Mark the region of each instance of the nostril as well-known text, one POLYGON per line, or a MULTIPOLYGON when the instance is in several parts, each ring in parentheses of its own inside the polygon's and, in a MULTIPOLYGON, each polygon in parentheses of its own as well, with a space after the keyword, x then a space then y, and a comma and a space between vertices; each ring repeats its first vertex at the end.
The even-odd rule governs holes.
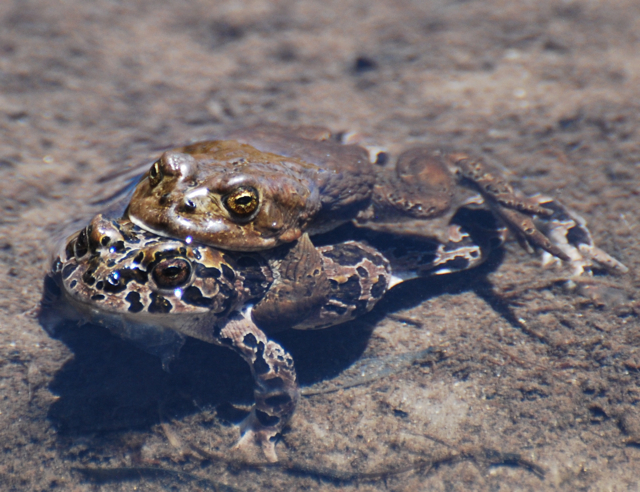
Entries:
POLYGON ((184 203, 184 210, 187 212, 192 212, 196 210, 196 206, 195 202, 189 199, 186 199, 184 203))
POLYGON ((88 239, 87 230, 83 229, 79 234, 75 243, 74 252, 77 259, 84 257, 88 253, 89 249, 89 243, 88 239))
POLYGON ((164 206, 165 205, 166 205, 169 199, 170 195, 169 193, 164 193, 166 194, 161 195, 159 200, 159 204, 164 206))

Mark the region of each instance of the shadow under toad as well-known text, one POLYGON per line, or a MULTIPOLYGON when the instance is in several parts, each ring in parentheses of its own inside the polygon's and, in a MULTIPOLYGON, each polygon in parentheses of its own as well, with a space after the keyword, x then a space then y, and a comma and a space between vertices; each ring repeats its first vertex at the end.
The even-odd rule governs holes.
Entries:
MULTIPOLYGON (((238 423, 246 414, 232 405, 253 403, 253 381, 249 368, 241 358, 231 350, 188 338, 176 360, 171 363, 169 372, 163 371, 160 359, 113 335, 105 328, 91 324, 79 325, 75 322, 65 322, 58 326, 54 335, 68 346, 74 355, 58 372, 50 385, 50 390, 59 397, 49 409, 48 418, 61 435, 116 431, 135 428, 147 428, 160 422, 160 407, 164 417, 178 418, 198 412, 203 408, 214 408, 223 422, 238 423)), ((272 336, 291 353, 295 361, 299 382, 303 386, 334 378, 362 356, 375 324, 390 313, 415 306, 428 299, 442 294, 484 289, 487 284, 486 275, 499 264, 502 254, 499 250, 485 263, 472 271, 415 280, 401 284, 388 293, 372 312, 355 321, 324 330, 310 331, 289 330, 272 336)))

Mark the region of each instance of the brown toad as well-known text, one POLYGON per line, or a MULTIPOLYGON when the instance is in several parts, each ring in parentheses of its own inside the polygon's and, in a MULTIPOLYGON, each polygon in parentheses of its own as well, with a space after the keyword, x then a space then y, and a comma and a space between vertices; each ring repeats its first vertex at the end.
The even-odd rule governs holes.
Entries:
MULTIPOLYGON (((360 227, 391 233, 435 239, 453 249, 465 232, 452 224, 452 219, 462 207, 489 209, 517 238, 526 249, 540 248, 554 257, 569 263, 576 275, 596 261, 611 270, 626 272, 625 266, 594 246, 583 220, 553 199, 540 196, 526 197, 512 188, 503 178, 484 163, 465 154, 415 147, 400 154, 392 169, 371 164, 386 158, 386 154, 371 152, 363 146, 348 143, 349 139, 320 127, 289 128, 277 125, 260 125, 230 132, 221 139, 196 143, 165 152, 151 167, 134 190, 126 214, 131 221, 150 232, 236 251, 258 251, 296 240, 305 232, 312 234, 323 233, 351 220, 360 227)), ((473 263, 468 248, 462 247, 458 253, 459 258, 473 263)))

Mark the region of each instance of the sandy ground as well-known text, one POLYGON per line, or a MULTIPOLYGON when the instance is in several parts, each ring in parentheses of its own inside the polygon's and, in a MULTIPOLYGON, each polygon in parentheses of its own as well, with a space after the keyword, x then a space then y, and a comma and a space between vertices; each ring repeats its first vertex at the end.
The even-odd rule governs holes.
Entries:
POLYGON ((0 2, 0 409, 0 487, 4 490, 396 490, 640 490, 640 326, 638 315, 640 136, 640 5, 635 1, 477 1, 374 0, 165 2, 100 0, 16 1, 0 2), (554 194, 587 219, 598 244, 630 266, 629 275, 597 277, 605 305, 561 288, 558 271, 540 269, 539 261, 512 244, 479 271, 401 286, 364 319, 320 333, 283 333, 278 339, 294 353, 301 381, 312 389, 348 387, 305 397, 278 447, 282 466, 269 468, 247 466, 248 457, 231 450, 244 404, 252 402, 252 380, 245 364, 230 351, 190 340, 168 375, 156 360, 94 326, 67 326, 55 340, 47 335, 35 317, 48 255, 46 244, 54 226, 80 213, 92 196, 110 191, 95 180, 157 154, 160 148, 215 134, 223 128, 266 121, 294 124, 318 124, 370 133, 381 143, 441 143, 480 154, 506 167, 514 183, 527 193, 554 194))

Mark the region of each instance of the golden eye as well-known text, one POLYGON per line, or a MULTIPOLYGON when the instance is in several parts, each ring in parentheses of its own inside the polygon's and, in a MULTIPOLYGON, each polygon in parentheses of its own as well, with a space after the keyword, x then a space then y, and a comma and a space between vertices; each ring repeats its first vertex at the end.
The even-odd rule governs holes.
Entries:
POLYGON ((191 279, 191 266, 189 262, 183 259, 177 258, 163 260, 152 269, 152 276, 157 286, 162 289, 173 289, 184 286, 191 279))
POLYGON ((257 209, 259 202, 258 191, 251 187, 240 187, 225 197, 223 200, 225 207, 232 213, 238 216, 245 217, 253 213, 257 209))
POLYGON ((154 163, 149 171, 149 182, 151 187, 155 187, 162 179, 163 175, 162 171, 160 167, 160 162, 159 160, 154 163))

